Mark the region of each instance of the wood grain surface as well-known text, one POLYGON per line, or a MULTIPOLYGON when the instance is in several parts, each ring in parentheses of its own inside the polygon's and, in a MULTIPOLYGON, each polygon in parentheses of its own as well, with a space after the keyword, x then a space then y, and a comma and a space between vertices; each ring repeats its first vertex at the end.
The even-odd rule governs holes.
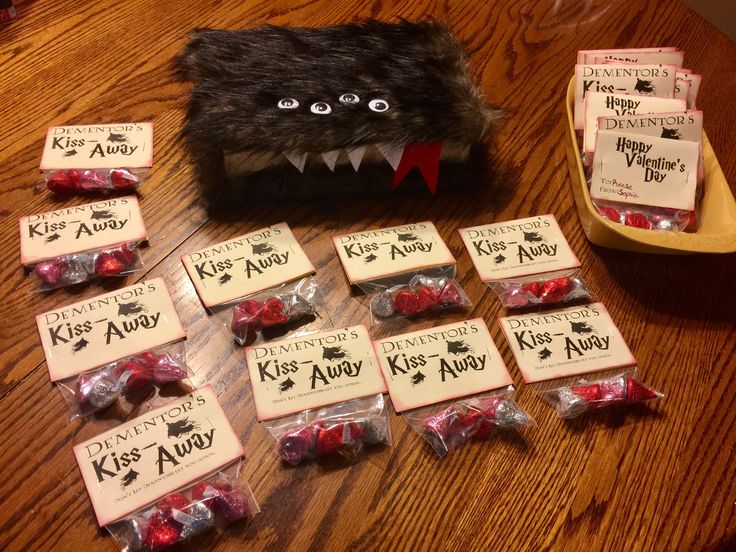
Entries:
MULTIPOLYGON (((704 77, 697 105, 705 111, 705 127, 728 180, 736 182, 736 153, 732 138, 736 97, 736 45, 677 0, 633 0, 359 1, 125 0, 16 0, 19 20, 0 30, 0 305, 0 550, 115 550, 115 542, 97 526, 72 454, 72 445, 116 425, 124 413, 113 411, 84 423, 70 422, 62 395, 50 384, 33 315, 147 277, 164 276, 189 335, 188 362, 196 374, 192 384, 212 383, 248 453, 243 469, 263 510, 257 518, 195 539, 187 549, 241 550, 734 550, 736 521, 736 330, 736 256, 649 256, 596 248, 587 243, 575 213, 565 159, 563 99, 578 48, 672 45, 686 50, 686 65, 704 77), (518 402, 534 416, 538 426, 522 435, 504 435, 466 446, 441 462, 399 416, 391 415, 394 444, 351 466, 328 460, 290 468, 278 461, 264 427, 257 425, 242 353, 204 311, 179 260, 181 254, 283 220, 288 222, 317 268, 335 326, 368 321, 365 301, 351 295, 331 243, 333 234, 427 219, 433 220, 458 260, 460 280, 475 304, 468 317, 483 316, 519 388, 518 402), (263 24, 322 26, 371 16, 389 20, 430 16, 446 23, 469 48, 472 71, 492 101, 506 111, 506 119, 491 148, 494 169, 478 192, 252 206, 236 221, 210 219, 179 136, 189 89, 172 71, 172 60, 194 27, 247 28, 263 24), (479 280, 455 230, 459 227, 553 212, 582 263, 586 281, 607 306, 640 363, 643 379, 668 395, 654 408, 603 412, 566 424, 523 383, 495 319, 504 312, 494 295, 479 280), (146 269, 122 281, 39 295, 19 266, 17 218, 85 201, 78 198, 58 200, 35 188, 45 131, 51 125, 144 120, 155 122, 155 164, 139 194, 151 241, 144 253, 146 269)), ((461 319, 458 314, 440 319, 445 322, 461 319)))

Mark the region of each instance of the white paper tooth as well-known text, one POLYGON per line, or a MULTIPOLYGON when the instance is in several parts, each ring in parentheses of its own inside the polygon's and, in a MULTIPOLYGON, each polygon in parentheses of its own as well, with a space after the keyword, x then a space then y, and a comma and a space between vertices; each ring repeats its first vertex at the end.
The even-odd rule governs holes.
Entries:
POLYGON ((322 157, 325 163, 329 169, 333 172, 336 164, 337 159, 340 153, 340 149, 334 150, 322 153, 322 157))
POLYGON ((307 157, 307 153, 301 153, 301 154, 293 152, 284 152, 284 156, 298 169, 300 173, 303 173, 305 166, 307 157))
POLYGON ((351 164, 357 173, 363 157, 366 150, 366 146, 362 146, 351 149, 345 151, 349 159, 351 164))
POLYGON ((393 144, 378 143, 376 147, 386 160, 390 164, 395 171, 398 167, 403 153, 404 146, 393 144))

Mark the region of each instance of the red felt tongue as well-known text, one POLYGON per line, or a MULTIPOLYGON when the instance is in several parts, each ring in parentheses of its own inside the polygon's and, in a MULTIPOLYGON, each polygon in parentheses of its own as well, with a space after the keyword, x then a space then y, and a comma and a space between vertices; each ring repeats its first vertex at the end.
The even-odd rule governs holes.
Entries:
POLYGON ((392 185, 392 189, 396 189, 412 168, 417 167, 422 175, 431 193, 435 195, 437 186, 439 167, 439 162, 442 144, 441 142, 430 142, 432 143, 412 144, 407 144, 404 148, 400 162, 395 172, 392 185))

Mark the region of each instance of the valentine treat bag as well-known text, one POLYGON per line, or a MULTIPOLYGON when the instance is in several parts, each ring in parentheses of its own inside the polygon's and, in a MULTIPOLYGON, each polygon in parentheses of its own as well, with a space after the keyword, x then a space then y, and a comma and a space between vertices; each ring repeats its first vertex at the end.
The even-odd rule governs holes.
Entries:
POLYGON ((128 196, 22 217, 19 222, 21 262, 25 268, 37 281, 39 289, 46 290, 82 283, 98 277, 106 278, 125 275, 143 268, 139 253, 139 245, 148 238, 136 196, 128 196))
POLYGON ((500 430, 514 430, 533 424, 530 416, 515 403, 513 382, 483 320, 479 318, 377 340, 374 344, 394 408, 430 445, 440 457, 470 441, 483 439, 500 430))
POLYGON ((602 302, 588 305, 550 311, 500 318, 500 322, 525 383, 530 384, 544 399, 555 407, 559 417, 572 418, 595 409, 616 405, 629 405, 661 398, 661 393, 638 381, 636 361, 602 302))
POLYGON ((536 305, 556 305, 580 300, 590 301, 593 297, 581 277, 580 263, 570 247, 553 215, 544 215, 522 219, 484 225, 458 230, 480 277, 496 294, 503 305, 510 309, 536 305))
POLYGON ((341 455, 351 460, 357 460, 365 447, 381 444, 391 445, 391 438, 388 413, 383 396, 385 386, 366 326, 353 326, 246 348, 245 354, 252 387, 258 421, 263 422, 274 440, 276 450, 283 461, 295 465, 305 460, 335 454, 341 455))
POLYGON ((124 123, 52 127, 48 129, 40 167, 44 187, 55 193, 70 194, 93 192, 130 192, 142 183, 144 175, 152 165, 153 143, 153 124, 149 123, 124 123))
POLYGON ((69 406, 73 417, 84 416, 108 407, 123 398, 135 404, 150 393, 152 385, 157 387, 189 377, 190 371, 185 363, 184 344, 185 333, 163 279, 156 278, 37 315, 36 320, 51 380, 56 383, 69 406))
POLYGON ((253 516, 260 511, 249 487, 240 474, 242 446, 210 386, 206 386, 75 446, 73 450, 99 525, 107 529, 124 552, 157 552, 201 533, 225 526, 243 518, 253 516))
POLYGON ((182 256, 182 261, 203 303, 232 334, 234 339, 241 345, 275 337, 292 336, 318 329, 329 321, 313 276, 315 269, 286 223, 279 223, 182 256))
POLYGON ((354 194, 389 193, 398 188, 414 192, 467 189, 482 186, 488 158, 484 141, 499 118, 499 112, 491 108, 471 76, 464 50, 446 27, 432 21, 389 23, 374 20, 322 28, 292 28, 269 26, 239 31, 203 29, 195 31, 179 59, 184 74, 194 82, 184 133, 197 164, 198 178, 212 203, 226 210, 263 198, 308 198, 354 194))
POLYGON ((400 317, 410 317, 447 309, 468 307, 472 304, 456 279, 456 261, 432 222, 426 221, 389 228, 364 231, 333 237, 333 242, 349 282, 365 292, 369 299, 372 324, 400 317))
POLYGON ((703 169, 703 113, 695 109, 695 98, 700 87, 701 77, 682 67, 685 53, 669 47, 649 49, 580 51, 576 68, 575 125, 583 144, 581 154, 586 169, 592 203, 601 216, 615 223, 648 230, 679 231, 697 229, 698 205, 702 195, 703 169))

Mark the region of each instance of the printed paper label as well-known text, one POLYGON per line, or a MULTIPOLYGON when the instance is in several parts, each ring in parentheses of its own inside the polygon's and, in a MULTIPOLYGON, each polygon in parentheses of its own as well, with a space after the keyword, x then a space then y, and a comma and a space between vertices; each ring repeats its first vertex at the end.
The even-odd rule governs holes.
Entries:
POLYGON ((228 302, 302 277, 315 271, 311 262, 300 246, 286 223, 279 223, 184 256, 182 261, 204 305, 208 307, 228 302))
POLYGON ((79 374, 114 361, 184 338, 185 332, 163 279, 156 278, 38 315, 36 321, 42 343, 51 380, 56 381, 79 374))
POLYGON ((306 410, 385 392, 386 388, 367 329, 363 326, 354 326, 246 348, 245 354, 251 381, 258 420, 262 421, 281 417, 306 410))
POLYGON ((137 198, 133 196, 126 196, 58 210, 50 212, 22 217, 19 222, 20 230, 21 263, 27 265, 69 254, 97 250, 125 243, 138 242, 148 239, 137 198))
POLYGON ((485 282, 579 267, 580 262, 572 251, 553 215, 540 216, 473 227, 459 230, 461 236, 481 279, 485 282))
POLYGON ((676 209, 693 210, 694 205, 699 154, 699 145, 696 143, 637 135, 631 135, 602 130, 598 135, 597 151, 593 165, 590 193, 592 198, 676 209))
POLYGON ((589 65, 579 64, 575 68, 575 90, 574 125, 576 129, 583 129, 584 123, 584 106, 583 101, 587 92, 600 92, 610 94, 627 94, 637 96, 655 96, 673 98, 676 70, 675 66, 661 65, 635 65, 593 64, 589 65))
POLYGON ((532 383, 636 364, 637 363, 602 302, 588 305, 502 318, 499 321, 507 339, 525 383, 532 383))
POLYGON ((598 64, 611 63, 656 64, 667 65, 672 65, 676 67, 682 67, 684 59, 684 51, 641 52, 619 52, 613 51, 606 54, 597 54, 593 56, 594 58, 590 63, 598 64))
POLYGON ((595 63, 596 57, 602 57, 604 58, 614 56, 620 57, 626 55, 630 57, 642 53, 677 52, 677 47, 655 47, 651 48, 616 49, 581 50, 577 52, 577 64, 590 64, 595 63))
POLYGON ((598 128, 602 131, 610 131, 628 134, 643 135, 676 140, 701 142, 703 129, 703 111, 691 110, 684 113, 663 113, 601 117, 598 121, 598 128))
POLYGON ((586 154, 595 152, 598 127, 598 121, 599 117, 618 116, 626 116, 642 114, 686 112, 686 102, 681 99, 638 96, 589 92, 585 98, 585 122, 583 143, 586 154))
POLYGON ((482 318, 480 318, 395 336, 375 341, 374 344, 395 410, 399 412, 504 387, 514 384, 482 318))
POLYGON ((210 475, 243 455, 242 446, 212 390, 208 385, 166 405, 143 415, 73 447, 73 451, 100 526, 105 526, 145 507, 166 495, 210 475))
POLYGON ((423 222, 383 229, 373 230, 333 237, 333 242, 347 276, 351 284, 364 282, 379 278, 425 268, 449 265, 454 265, 456 261, 440 236, 432 222, 423 222))
POLYGON ((52 127, 48 129, 40 169, 45 170, 68 169, 143 168, 152 167, 153 137, 153 124, 149 123, 124 123, 52 127))

